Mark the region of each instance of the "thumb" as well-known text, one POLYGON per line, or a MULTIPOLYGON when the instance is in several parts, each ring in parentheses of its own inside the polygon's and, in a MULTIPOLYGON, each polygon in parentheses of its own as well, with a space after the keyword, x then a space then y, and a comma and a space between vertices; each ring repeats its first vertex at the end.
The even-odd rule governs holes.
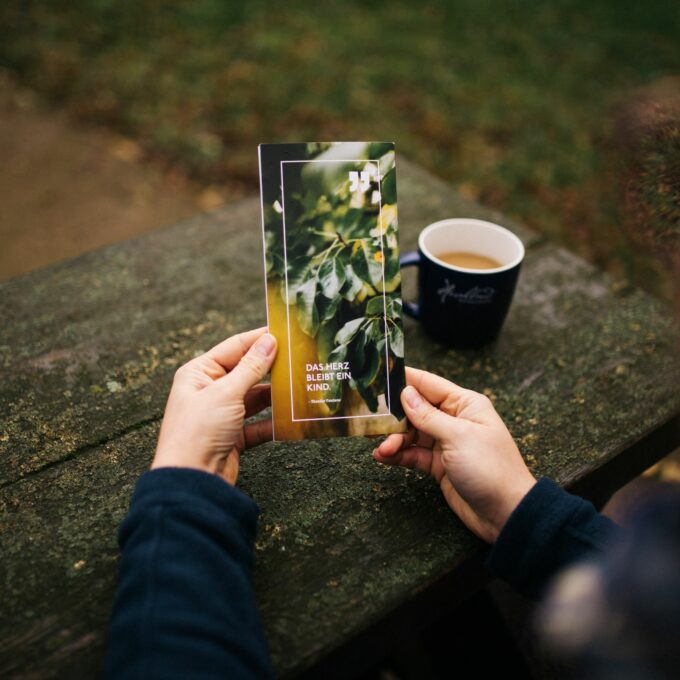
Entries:
POLYGON ((271 335, 266 333, 257 340, 229 373, 218 380, 234 396, 241 399, 245 398, 246 393, 268 373, 275 357, 276 339, 271 335))
POLYGON ((401 401, 408 419, 412 425, 422 432, 440 440, 451 438, 452 430, 455 426, 455 419, 434 406, 423 397, 414 386, 409 385, 401 392, 401 401))

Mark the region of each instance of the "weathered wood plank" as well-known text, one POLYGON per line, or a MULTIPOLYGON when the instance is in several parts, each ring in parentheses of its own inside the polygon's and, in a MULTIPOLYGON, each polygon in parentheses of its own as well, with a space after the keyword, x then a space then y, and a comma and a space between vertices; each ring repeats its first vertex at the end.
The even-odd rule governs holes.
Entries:
POLYGON ((239 328, 262 325, 266 316, 260 299, 262 284, 256 200, 235 205, 233 213, 187 222, 114 247, 103 249, 56 267, 22 277, 0 286, 0 313, 4 321, 0 342, 0 379, 3 385, 0 407, 4 422, 0 458, 0 484, 13 481, 56 461, 67 459, 80 449, 100 442, 161 414, 173 369, 191 356, 239 328))
MULTIPOLYGON (((52 677, 93 674, 100 662, 115 576, 115 532, 138 474, 148 466, 172 370, 183 360, 231 332, 261 323, 264 316, 257 200, 247 200, 214 217, 200 218, 11 282, 0 287, 0 304, 6 324, 0 329, 2 394, 0 528, 3 615, 0 624, 0 675, 52 677)), ((380 468, 370 459, 371 441, 357 438, 262 446, 245 456, 240 484, 263 508, 255 580, 270 645, 280 674, 298 671, 380 618, 481 546, 445 507, 435 486, 412 472, 380 468)), ((407 322, 407 360, 492 396, 534 471, 567 482, 580 481, 631 444, 657 428, 680 410, 677 389, 676 334, 666 310, 639 291, 623 289, 577 258, 523 232, 531 246, 513 308, 499 343, 480 352, 455 352, 433 345, 413 322, 407 322)), ((413 247, 418 229, 432 220, 453 214, 489 216, 487 211, 460 203, 449 187, 402 163, 400 200, 404 248, 413 247)))
POLYGON ((0 496, 0 538, 2 559, 0 569, 3 596, 0 623, 0 677, 99 677, 107 623, 115 586, 117 558, 116 530, 134 486, 134 480, 147 466, 158 429, 158 424, 151 424, 99 447, 93 447, 61 465, 54 465, 4 488, 0 496))

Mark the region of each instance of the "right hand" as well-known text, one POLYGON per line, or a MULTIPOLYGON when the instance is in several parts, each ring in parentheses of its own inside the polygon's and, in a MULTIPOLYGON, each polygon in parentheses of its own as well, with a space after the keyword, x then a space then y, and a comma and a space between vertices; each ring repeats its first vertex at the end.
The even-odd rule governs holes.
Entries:
POLYGON ((417 469, 432 475, 439 485, 448 504, 469 529, 488 543, 494 542, 512 512, 536 481, 526 465, 509 431, 487 397, 474 391, 462 388, 447 380, 428 372, 408 367, 406 373, 408 386, 401 392, 401 401, 412 427, 406 434, 392 434, 374 450, 373 457, 381 463, 417 469))

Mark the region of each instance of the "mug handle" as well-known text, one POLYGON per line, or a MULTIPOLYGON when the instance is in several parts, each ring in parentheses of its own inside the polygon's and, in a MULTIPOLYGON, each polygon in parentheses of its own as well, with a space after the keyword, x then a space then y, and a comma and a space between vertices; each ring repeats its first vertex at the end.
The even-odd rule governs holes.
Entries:
MULTIPOLYGON (((411 251, 401 255, 400 260, 400 267, 403 268, 411 266, 419 266, 422 257, 418 251, 411 251)), ((409 316, 415 319, 420 319, 420 312, 418 304, 402 300, 403 308, 404 312, 409 316)))

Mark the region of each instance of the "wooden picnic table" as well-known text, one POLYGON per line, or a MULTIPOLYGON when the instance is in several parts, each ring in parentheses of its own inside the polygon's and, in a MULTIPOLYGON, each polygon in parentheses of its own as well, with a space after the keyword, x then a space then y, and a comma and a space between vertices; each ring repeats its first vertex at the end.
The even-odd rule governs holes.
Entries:
MULTIPOLYGON (((232 333, 265 323, 259 199, 254 196, 223 209, 0 284, 0 527, 1 559, 0 676, 5 677, 95 677, 100 669, 117 568, 116 529, 125 512, 136 479, 149 465, 174 369, 232 333)), ((448 185, 403 160, 399 165, 402 250, 414 248, 421 227, 450 215, 488 218, 514 228, 527 245, 527 255, 513 307, 498 343, 475 353, 448 350, 431 342, 413 321, 406 320, 406 361, 489 395, 512 431, 533 473, 549 476, 601 505, 611 493, 678 445, 677 337, 670 313, 649 295, 613 280, 574 255, 493 212, 462 200, 448 185)), ((435 483, 415 472, 378 466, 369 455, 375 443, 362 437, 264 445, 244 455, 239 485, 259 503, 262 511, 254 579, 274 665, 282 677, 331 668, 348 676, 396 642, 480 587, 487 577, 480 565, 485 548, 447 508, 435 483)))

